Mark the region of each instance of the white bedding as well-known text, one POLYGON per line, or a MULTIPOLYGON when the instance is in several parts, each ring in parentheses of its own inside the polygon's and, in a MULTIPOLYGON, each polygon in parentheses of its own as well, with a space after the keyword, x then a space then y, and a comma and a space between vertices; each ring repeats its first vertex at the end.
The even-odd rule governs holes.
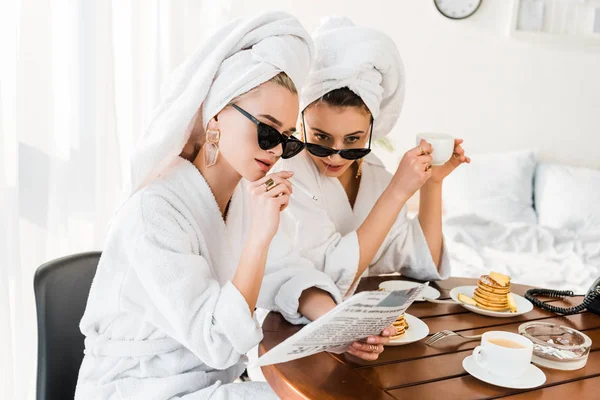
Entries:
POLYGON ((509 275, 514 283, 524 284, 544 288, 573 290, 577 294, 585 294, 590 286, 600 275, 600 230, 590 231, 585 234, 563 229, 559 230, 541 227, 536 224, 522 223, 503 223, 489 221, 473 215, 463 215, 444 219, 444 234, 450 257, 453 276, 476 278, 493 270, 509 275))

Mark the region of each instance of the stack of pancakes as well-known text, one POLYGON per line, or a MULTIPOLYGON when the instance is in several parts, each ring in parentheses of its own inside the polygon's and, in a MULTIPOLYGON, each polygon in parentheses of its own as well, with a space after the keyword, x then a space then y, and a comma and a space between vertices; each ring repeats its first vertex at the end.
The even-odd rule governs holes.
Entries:
POLYGON ((478 307, 491 311, 505 311, 511 308, 510 306, 508 297, 510 292, 510 281, 506 282, 503 284, 499 283, 488 275, 482 275, 478 281, 478 285, 474 292, 474 299, 478 307))
POLYGON ((405 319, 405 315, 403 313, 392 325, 396 328, 397 332, 397 334, 393 336, 390 337, 391 340, 395 340, 401 337, 409 327, 408 324, 405 319))

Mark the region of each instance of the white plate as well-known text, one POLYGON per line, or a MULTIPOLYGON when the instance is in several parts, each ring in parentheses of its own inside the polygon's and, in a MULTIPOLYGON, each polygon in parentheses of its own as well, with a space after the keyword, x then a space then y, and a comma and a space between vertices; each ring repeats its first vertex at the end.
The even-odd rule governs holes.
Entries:
POLYGON ((462 286, 453 288, 450 292, 450 295, 453 300, 457 302, 465 308, 473 312, 483 315, 495 317, 502 317, 506 318, 518 316, 530 312, 533 308, 533 304, 523 297, 514 293, 512 295, 515 301, 517 308, 517 312, 513 313, 506 311, 501 312, 485 310, 481 308, 463 303, 458 300, 458 294, 464 294, 470 297, 474 297, 474 291, 478 286, 462 286))
POLYGON ((542 385, 546 382, 546 377, 543 371, 534 365, 530 364, 523 375, 514 378, 500 377, 492 374, 478 365, 471 354, 464 359, 462 364, 464 369, 472 376, 480 380, 490 384, 502 387, 516 389, 528 389, 537 387, 542 385))
MULTIPOLYGON (((379 284, 379 288, 388 291, 400 290, 404 290, 412 288, 421 285, 420 283, 407 281, 395 280, 388 280, 390 281, 385 281, 379 284)), ((430 286, 426 286, 421 293, 420 296, 415 299, 415 301, 425 301, 424 297, 433 299, 437 299, 441 296, 440 292, 436 289, 430 286)))
POLYGON ((429 333, 429 329, 427 325, 421 320, 409 314, 405 313, 405 319, 409 326, 409 327, 401 337, 395 340, 389 342, 388 346, 398 346, 407 344, 419 341, 426 337, 429 333))

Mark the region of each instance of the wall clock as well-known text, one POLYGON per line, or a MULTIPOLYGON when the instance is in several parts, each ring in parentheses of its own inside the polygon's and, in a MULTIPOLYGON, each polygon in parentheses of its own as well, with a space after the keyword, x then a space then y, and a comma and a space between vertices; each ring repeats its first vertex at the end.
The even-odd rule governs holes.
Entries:
POLYGON ((434 4, 439 12, 446 17, 452 19, 464 19, 472 15, 477 11, 481 4, 482 0, 434 0, 434 4))

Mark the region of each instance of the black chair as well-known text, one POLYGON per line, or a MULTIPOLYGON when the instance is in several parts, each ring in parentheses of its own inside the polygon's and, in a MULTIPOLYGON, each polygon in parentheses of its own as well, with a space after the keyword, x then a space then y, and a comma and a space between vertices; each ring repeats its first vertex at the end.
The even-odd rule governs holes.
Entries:
POLYGON ((89 292, 101 253, 97 252, 89 252, 70 256, 51 261, 40 266, 35 274, 34 281, 38 326, 37 400, 58 400, 73 399, 79 370, 84 354, 84 337, 78 328, 85 309, 89 292))

